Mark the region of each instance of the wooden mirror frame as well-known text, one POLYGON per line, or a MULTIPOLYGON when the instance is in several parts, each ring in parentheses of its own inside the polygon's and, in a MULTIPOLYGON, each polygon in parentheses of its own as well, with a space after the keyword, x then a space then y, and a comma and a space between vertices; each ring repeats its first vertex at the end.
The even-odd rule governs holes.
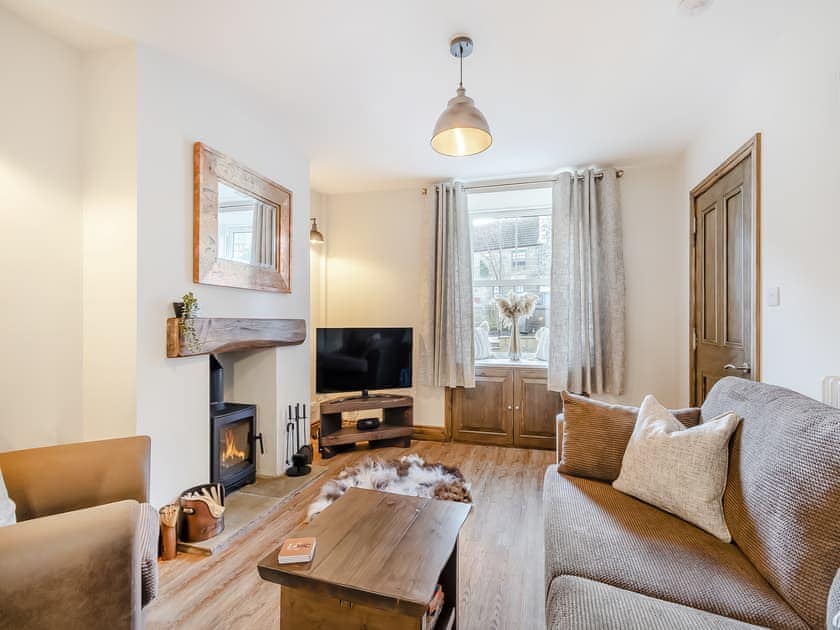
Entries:
POLYGON ((260 175, 227 156, 197 141, 194 148, 193 280, 197 283, 284 293, 291 293, 291 225, 292 191, 260 175), (218 185, 220 181, 279 208, 276 259, 279 265, 277 270, 263 268, 236 261, 218 258, 218 185))

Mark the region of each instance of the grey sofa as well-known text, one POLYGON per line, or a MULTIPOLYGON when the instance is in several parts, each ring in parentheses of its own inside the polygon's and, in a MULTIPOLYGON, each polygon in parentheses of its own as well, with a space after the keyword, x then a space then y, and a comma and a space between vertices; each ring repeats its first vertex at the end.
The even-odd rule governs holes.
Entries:
POLYGON ((715 384, 702 408, 702 421, 732 410, 744 418, 732 439, 724 511, 734 541, 730 545, 678 518, 617 491, 607 483, 560 474, 554 465, 547 469, 544 482, 546 617, 548 628, 634 629, 657 630, 759 627, 801 629, 840 628, 840 586, 840 410, 779 387, 728 377, 715 384))

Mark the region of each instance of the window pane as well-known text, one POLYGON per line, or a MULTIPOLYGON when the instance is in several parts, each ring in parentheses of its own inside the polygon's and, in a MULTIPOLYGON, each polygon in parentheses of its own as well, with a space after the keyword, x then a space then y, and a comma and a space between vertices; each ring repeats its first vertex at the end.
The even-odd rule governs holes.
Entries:
POLYGON ((551 215, 543 215, 520 217, 496 217, 483 213, 472 216, 473 278, 480 281, 525 281, 537 279, 546 279, 550 276, 551 254, 551 215))
POLYGON ((539 297, 534 315, 520 320, 519 327, 524 358, 534 358, 537 348, 536 332, 548 323, 551 256, 551 189, 532 189, 526 190, 469 194, 472 246, 474 320, 476 327, 487 322, 491 351, 500 358, 507 355, 511 333, 500 317, 494 298, 510 293, 533 293, 539 297))

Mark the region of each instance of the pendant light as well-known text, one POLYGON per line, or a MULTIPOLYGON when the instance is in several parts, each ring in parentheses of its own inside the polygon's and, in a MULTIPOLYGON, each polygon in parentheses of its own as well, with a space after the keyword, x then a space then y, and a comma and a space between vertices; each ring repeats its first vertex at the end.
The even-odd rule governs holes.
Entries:
POLYGON ((310 243, 315 244, 321 244, 325 242, 323 234, 318 230, 317 219, 313 217, 310 219, 312 223, 310 231, 310 243))
POLYGON ((439 153, 450 156, 469 156, 483 152, 491 146, 492 138, 487 121, 481 111, 476 107, 472 98, 466 96, 463 84, 463 59, 473 53, 474 43, 470 37, 460 36, 453 39, 450 43, 451 54, 460 60, 460 79, 456 94, 449 102, 436 123, 431 141, 432 148, 439 153))

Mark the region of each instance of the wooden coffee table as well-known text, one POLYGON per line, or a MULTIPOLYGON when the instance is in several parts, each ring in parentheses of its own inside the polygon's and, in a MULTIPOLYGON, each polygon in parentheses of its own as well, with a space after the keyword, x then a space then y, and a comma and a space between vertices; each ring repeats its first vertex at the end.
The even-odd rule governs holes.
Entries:
POLYGON ((288 538, 315 536, 317 540, 314 559, 308 563, 280 565, 275 561, 279 547, 263 558, 257 567, 262 578, 281 585, 281 625, 283 630, 309 630, 313 628, 364 628, 368 630, 428 630, 432 623, 426 616, 427 605, 441 583, 446 605, 434 623, 434 630, 448 630, 455 627, 457 595, 457 548, 458 534, 472 507, 468 504, 398 495, 351 487, 344 495, 307 525, 302 525, 289 534, 288 538))

